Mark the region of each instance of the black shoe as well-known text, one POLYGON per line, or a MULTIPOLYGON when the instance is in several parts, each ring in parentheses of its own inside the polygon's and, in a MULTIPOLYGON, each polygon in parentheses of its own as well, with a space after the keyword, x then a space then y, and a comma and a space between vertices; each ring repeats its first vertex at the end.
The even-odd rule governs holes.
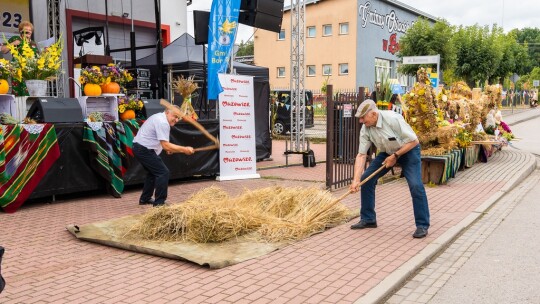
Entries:
POLYGON ((150 200, 144 201, 139 201, 139 205, 141 205, 154 204, 154 199, 152 198, 148 199, 150 200))
POLYGON ((421 227, 417 227, 417 228, 413 235, 414 238, 422 238, 426 237, 428 233, 428 229, 426 228, 421 227))
POLYGON ((360 222, 352 225, 351 226, 350 228, 352 229, 356 229, 373 228, 377 228, 377 223, 375 222, 369 223, 364 220, 360 220, 360 222))
POLYGON ((169 205, 165 202, 162 203, 158 204, 155 204, 154 202, 153 207, 162 207, 167 206, 169 205))

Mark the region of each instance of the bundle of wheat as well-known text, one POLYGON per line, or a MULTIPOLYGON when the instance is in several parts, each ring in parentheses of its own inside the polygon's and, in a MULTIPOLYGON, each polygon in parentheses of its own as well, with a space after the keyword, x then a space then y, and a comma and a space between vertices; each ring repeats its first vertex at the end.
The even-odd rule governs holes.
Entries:
POLYGON ((351 218, 351 210, 333 198, 329 192, 313 188, 294 188, 272 187, 254 190, 246 190, 240 196, 231 198, 224 190, 216 187, 211 187, 202 190, 188 198, 184 203, 166 207, 154 208, 142 216, 141 221, 128 231, 124 236, 134 238, 140 237, 148 240, 185 241, 198 243, 221 242, 241 236, 246 236, 264 241, 271 241, 275 242, 297 240, 344 222, 351 218))

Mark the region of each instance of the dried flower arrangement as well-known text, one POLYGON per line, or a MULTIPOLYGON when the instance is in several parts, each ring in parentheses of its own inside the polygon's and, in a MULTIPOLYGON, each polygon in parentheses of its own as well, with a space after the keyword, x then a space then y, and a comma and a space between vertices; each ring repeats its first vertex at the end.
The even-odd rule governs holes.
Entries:
POLYGON ((173 89, 179 94, 183 97, 183 102, 180 108, 184 115, 196 120, 198 117, 191 103, 191 98, 193 93, 199 88, 197 84, 194 80, 194 75, 190 76, 186 78, 182 75, 174 80, 173 79, 172 85, 173 89))

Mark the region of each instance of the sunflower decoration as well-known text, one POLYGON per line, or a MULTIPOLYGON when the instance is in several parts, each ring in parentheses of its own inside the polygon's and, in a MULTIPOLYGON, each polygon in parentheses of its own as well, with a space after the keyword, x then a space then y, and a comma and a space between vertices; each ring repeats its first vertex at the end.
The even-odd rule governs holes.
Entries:
POLYGON ((81 70, 80 74, 79 81, 81 85, 88 84, 94 84, 101 85, 105 83, 106 83, 106 79, 101 70, 100 67, 96 66, 91 66, 93 67, 86 67, 82 69, 81 70))
POLYGON ((128 110, 131 110, 138 111, 142 109, 144 105, 142 101, 134 95, 131 95, 127 97, 120 97, 118 100, 118 111, 119 113, 123 113, 128 110))

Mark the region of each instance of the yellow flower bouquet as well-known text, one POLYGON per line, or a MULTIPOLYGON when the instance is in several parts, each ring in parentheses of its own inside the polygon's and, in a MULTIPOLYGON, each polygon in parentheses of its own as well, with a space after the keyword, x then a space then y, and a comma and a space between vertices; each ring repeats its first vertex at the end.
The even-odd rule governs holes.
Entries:
POLYGON ((127 97, 120 97, 118 100, 118 111, 122 120, 126 120, 133 119, 137 116, 136 115, 135 111, 138 111, 142 109, 144 105, 142 101, 134 95, 131 95, 127 97))
POLYGON ((119 94, 121 89, 127 83, 133 80, 132 76, 126 69, 122 67, 118 64, 111 63, 101 67, 101 71, 105 80, 101 87, 104 94, 105 93, 112 93, 119 94))
POLYGON ((120 97, 118 100, 118 109, 119 113, 123 113, 127 110, 132 110, 137 111, 142 109, 144 104, 143 104, 142 100, 138 99, 135 95, 130 95, 132 96, 124 97, 120 97))
POLYGON ((0 79, 7 79, 12 75, 13 71, 13 69, 11 64, 8 60, 1 58, 0 59, 0 79))
POLYGON ((10 91, 9 90, 9 84, 7 80, 11 75, 13 72, 13 70, 10 62, 5 59, 1 58, 0 59, 0 94, 5 94, 10 91))
POLYGON ((8 47, 13 58, 12 63, 14 72, 11 76, 18 81, 29 80, 45 80, 55 78, 60 69, 61 63, 61 55, 63 48, 63 39, 60 37, 56 42, 40 52, 35 52, 33 48, 27 43, 23 41, 22 46, 15 46, 11 44, 7 44, 8 47))
POLYGON ((101 86, 105 83, 106 79, 103 75, 102 71, 101 71, 100 67, 96 66, 86 67, 82 69, 80 73, 79 82, 84 88, 84 94, 87 96, 98 96, 102 94, 101 86))

